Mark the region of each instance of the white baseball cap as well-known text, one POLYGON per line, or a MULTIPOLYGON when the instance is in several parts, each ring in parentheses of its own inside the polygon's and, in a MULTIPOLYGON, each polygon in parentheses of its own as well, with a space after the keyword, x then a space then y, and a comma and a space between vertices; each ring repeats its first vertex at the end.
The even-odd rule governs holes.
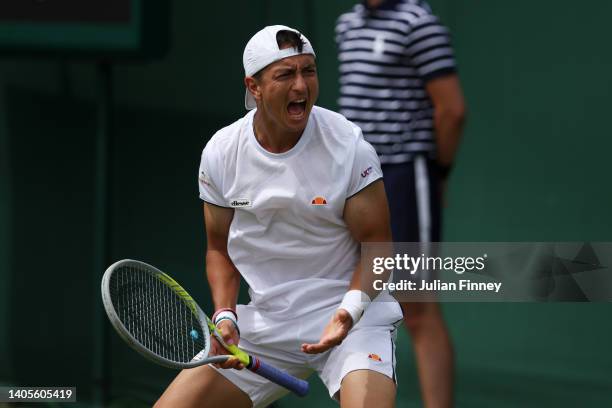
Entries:
MULTIPOLYGON (((297 30, 283 25, 275 25, 265 27, 254 35, 248 42, 245 47, 243 55, 243 63, 245 76, 251 76, 267 66, 275 62, 288 57, 304 54, 311 54, 315 57, 315 53, 308 39, 297 30), (297 33, 303 42, 302 52, 292 47, 280 49, 277 42, 276 36, 279 31, 291 31, 297 33)), ((245 95, 245 106, 247 110, 256 109, 256 101, 247 88, 245 95)))

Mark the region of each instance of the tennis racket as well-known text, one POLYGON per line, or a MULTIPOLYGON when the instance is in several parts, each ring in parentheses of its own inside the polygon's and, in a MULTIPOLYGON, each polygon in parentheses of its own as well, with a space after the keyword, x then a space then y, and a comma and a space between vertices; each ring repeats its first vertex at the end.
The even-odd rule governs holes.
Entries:
POLYGON ((301 396, 307 395, 309 388, 309 383, 280 370, 245 352, 236 346, 226 344, 215 326, 191 297, 174 279, 152 266, 135 260, 121 260, 110 266, 103 276, 101 289, 104 307, 112 325, 124 341, 143 356, 163 366, 178 369, 185 369, 212 363, 221 363, 234 356, 251 371, 301 396), (211 335, 215 337, 231 355, 209 356, 211 335))

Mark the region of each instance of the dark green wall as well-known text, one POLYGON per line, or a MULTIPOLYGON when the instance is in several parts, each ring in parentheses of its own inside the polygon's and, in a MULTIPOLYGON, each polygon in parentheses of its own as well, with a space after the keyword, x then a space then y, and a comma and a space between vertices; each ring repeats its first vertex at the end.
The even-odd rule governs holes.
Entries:
MULTIPOLYGON (((453 32, 470 114, 466 135, 452 180, 447 215, 446 233, 449 240, 478 241, 610 241, 612 237, 612 190, 609 186, 611 131, 606 119, 608 99, 612 91, 612 57, 605 43, 612 33, 606 17, 612 10, 610 3, 594 2, 583 13, 567 1, 511 2, 469 0, 460 2, 447 1, 446 12, 453 32)), ((609 323, 610 304, 462 304, 445 306, 456 344, 459 368, 458 399, 468 406, 520 406, 529 401, 531 406, 610 406, 612 355, 605 350, 612 339, 612 330, 609 323)))
MULTIPOLYGON (((612 6, 600 1, 583 18, 570 1, 463 1, 439 0, 432 3, 452 32, 469 109, 469 120, 450 185, 445 232, 450 241, 612 241, 612 192, 609 186, 610 130, 605 119, 611 87, 610 71, 612 60, 606 41, 612 33, 607 20, 612 6)), ((99 296, 92 273, 94 149, 96 130, 96 72, 92 61, 5 58, 0 61, 0 343, 0 382, 25 384, 76 384, 83 402, 91 396, 92 347, 91 305, 99 296)), ((321 83, 320 104, 333 109, 338 94, 333 25, 338 14, 352 5, 353 1, 297 1, 287 8, 286 2, 241 0, 233 2, 172 2, 173 47, 165 60, 144 64, 119 62, 114 67, 115 121, 111 160, 111 260, 129 257, 148 261, 174 274, 205 307, 209 294, 203 279, 204 237, 195 175, 202 147, 215 130, 244 115, 241 56, 244 43, 264 24, 284 23, 304 30, 316 47, 321 83)), ((444 308, 456 346, 458 406, 610 406, 612 354, 606 350, 612 339, 608 304, 445 304, 444 308)), ((112 389, 114 397, 128 402, 154 400, 174 374, 135 355, 111 332, 112 389)), ((402 331, 398 344, 399 406, 421 406, 408 336, 402 331)), ((317 380, 313 382, 315 397, 304 401, 289 397, 278 406, 334 406, 317 380)))
MULTIPOLYGON (((9 152, 9 139, 7 130, 5 124, 5 115, 0 115, 0 233, 0 327, 8 327, 10 320, 10 309, 11 279, 10 268, 12 245, 10 235, 12 229, 11 210, 9 198, 10 197, 12 181, 11 162, 9 152)), ((0 331, 0 378, 8 378, 11 376, 9 359, 10 348, 9 347, 9 336, 10 332, 7 329, 0 331)), ((6 107, 4 101, 3 95, 0 93, 0 109, 4 112, 6 107)))

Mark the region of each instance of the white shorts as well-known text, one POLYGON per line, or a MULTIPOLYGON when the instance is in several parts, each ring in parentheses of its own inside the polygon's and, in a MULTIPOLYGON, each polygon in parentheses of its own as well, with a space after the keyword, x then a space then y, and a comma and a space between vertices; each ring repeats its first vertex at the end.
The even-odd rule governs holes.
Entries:
MULTIPOLYGON (((402 313, 398 303, 394 301, 388 302, 373 302, 368 308, 361 319, 341 344, 324 353, 314 355, 302 353, 301 348, 302 343, 317 343, 325 326, 337 308, 330 308, 316 313, 316 320, 311 313, 305 318, 282 319, 266 316, 251 305, 239 305, 237 309, 241 334, 239 346, 247 352, 261 358, 268 363, 297 377, 305 379, 313 372, 317 373, 327 388, 331 397, 337 399, 342 380, 349 372, 365 369, 380 372, 395 381, 395 346, 396 330, 402 319, 402 313)), ((285 389, 247 370, 215 369, 250 396, 254 407, 264 407, 290 392, 285 389)))

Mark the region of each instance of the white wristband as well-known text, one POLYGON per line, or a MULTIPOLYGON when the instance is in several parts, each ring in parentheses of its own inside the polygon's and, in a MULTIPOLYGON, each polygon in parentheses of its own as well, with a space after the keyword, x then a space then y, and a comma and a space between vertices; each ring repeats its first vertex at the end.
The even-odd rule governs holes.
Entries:
POLYGON ((344 296, 339 308, 345 309, 351 316, 353 321, 353 328, 360 319, 368 305, 371 303, 371 299, 366 293, 359 290, 349 290, 344 296))
POLYGON ((219 321, 224 320, 230 320, 235 324, 233 325, 237 326, 237 321, 235 315, 235 314, 230 311, 223 311, 219 313, 214 317, 214 321, 215 327, 219 321))

